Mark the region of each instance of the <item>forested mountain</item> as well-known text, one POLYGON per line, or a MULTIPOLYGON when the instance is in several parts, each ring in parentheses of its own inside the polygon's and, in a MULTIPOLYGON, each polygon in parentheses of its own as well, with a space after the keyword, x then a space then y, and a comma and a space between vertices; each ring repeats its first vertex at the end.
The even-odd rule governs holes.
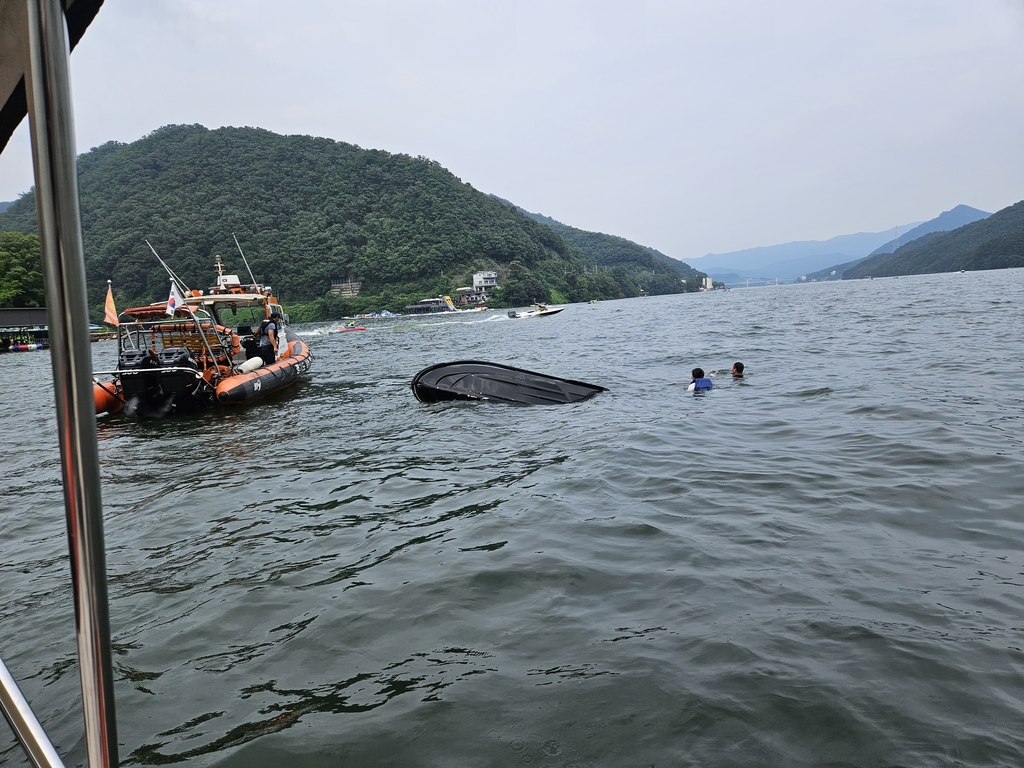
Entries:
MULTIPOLYGON (((257 278, 271 283, 286 303, 317 300, 325 312, 392 308, 471 283, 473 270, 497 270, 507 304, 518 305, 532 301, 603 299, 640 294, 631 267, 604 269, 549 228, 462 182, 436 162, 309 136, 282 136, 256 128, 207 129, 200 125, 164 127, 131 144, 109 142, 79 157, 79 185, 90 304, 99 307, 111 278, 119 305, 166 298, 169 280, 145 244, 146 239, 190 286, 204 288, 213 282, 213 255, 222 254, 231 272, 246 274, 231 237, 236 233, 257 278), (331 284, 350 278, 362 283, 361 296, 348 304, 328 293, 331 284)), ((0 231, 36 232, 34 195, 29 193, 0 215, 0 231)))
MULTIPOLYGON (((925 235, 935 232, 942 232, 954 230, 962 226, 989 217, 990 213, 961 204, 948 211, 944 211, 937 217, 921 224, 899 235, 899 243, 907 245, 925 235)), ((893 252, 897 245, 895 238, 871 252, 868 256, 873 256, 893 252)))
POLYGON ((0 201, 0 212, 7 210, 13 203, 13 201, 0 201))
POLYGON ((548 226, 569 243, 577 246, 599 265, 607 267, 625 267, 646 292, 657 294, 680 292, 678 283, 680 278, 686 280, 688 290, 699 290, 700 280, 704 275, 683 262, 672 258, 654 249, 617 236, 577 229, 542 214, 530 212, 516 205, 519 211, 533 219, 548 226))
POLYGON ((44 307, 44 289, 41 271, 39 240, 38 235, 27 235, 15 232, 0 232, 0 307, 44 307))
POLYGON ((971 270, 1024 267, 1024 200, 1014 205, 1003 209, 986 218, 945 233, 930 233, 888 254, 882 254, 865 259, 845 271, 843 279, 852 279, 874 276, 887 276, 971 270))

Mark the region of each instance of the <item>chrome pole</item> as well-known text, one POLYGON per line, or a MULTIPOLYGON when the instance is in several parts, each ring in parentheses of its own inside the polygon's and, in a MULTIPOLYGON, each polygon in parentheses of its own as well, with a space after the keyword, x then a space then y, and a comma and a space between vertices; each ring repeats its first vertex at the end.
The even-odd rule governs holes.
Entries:
POLYGON ((0 659, 0 708, 26 753, 36 768, 63 768, 63 764, 10 673, 4 663, 0 659))
POLYGON ((36 196, 49 329, 75 609, 76 627, 87 752, 90 768, 115 768, 118 764, 98 452, 91 375, 91 358, 72 113, 68 69, 68 44, 61 0, 26 0, 29 44, 26 80, 36 187, 36 196))

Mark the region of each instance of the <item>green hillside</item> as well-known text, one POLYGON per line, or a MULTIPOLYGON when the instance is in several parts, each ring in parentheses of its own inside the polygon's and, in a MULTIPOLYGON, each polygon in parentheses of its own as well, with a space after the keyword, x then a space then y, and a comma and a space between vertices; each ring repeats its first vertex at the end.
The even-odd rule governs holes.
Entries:
POLYGON ((981 270, 1024 266, 1024 200, 1014 205, 1001 210, 984 219, 948 232, 928 234, 898 249, 894 252, 870 257, 846 269, 842 279, 946 272, 963 270, 981 270))
MULTIPOLYGON (((213 254, 222 254, 230 271, 245 274, 231 235, 236 233, 257 278, 272 284, 286 303, 317 302, 314 311, 322 316, 374 309, 400 310, 406 304, 471 283, 472 271, 497 270, 507 306, 533 301, 607 299, 640 295, 630 268, 601 267, 579 248, 512 207, 465 184, 434 161, 305 136, 281 136, 255 127, 206 130, 203 126, 166 126, 131 144, 109 142, 79 157, 79 181, 89 300, 99 310, 109 278, 113 281, 118 306, 166 298, 168 279, 144 242, 147 238, 178 275, 193 287, 206 288, 213 280, 213 254), (363 283, 359 298, 346 302, 328 293, 332 283, 351 279, 363 283)), ((31 192, 0 214, 0 231, 36 232, 35 201, 31 192)))
POLYGON ((525 215, 548 226, 569 243, 577 246, 590 258, 600 265, 614 268, 623 268, 644 291, 653 295, 699 290, 700 280, 704 275, 683 262, 671 258, 654 249, 617 236, 577 229, 542 214, 532 213, 519 208, 525 215))
POLYGON ((27 235, 15 232, 0 232, 0 307, 11 308, 38 307, 45 306, 42 270, 38 235, 27 235))

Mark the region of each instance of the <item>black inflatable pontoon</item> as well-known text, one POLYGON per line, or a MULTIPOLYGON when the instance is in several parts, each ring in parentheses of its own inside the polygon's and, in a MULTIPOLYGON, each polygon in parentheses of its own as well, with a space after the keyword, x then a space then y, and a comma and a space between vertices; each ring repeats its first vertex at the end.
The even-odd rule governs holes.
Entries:
POLYGON ((493 363, 478 361, 459 361, 434 365, 420 371, 412 380, 412 390, 420 402, 433 402, 457 400, 487 400, 510 403, 535 404, 559 404, 581 402, 606 389, 602 387, 493 363))

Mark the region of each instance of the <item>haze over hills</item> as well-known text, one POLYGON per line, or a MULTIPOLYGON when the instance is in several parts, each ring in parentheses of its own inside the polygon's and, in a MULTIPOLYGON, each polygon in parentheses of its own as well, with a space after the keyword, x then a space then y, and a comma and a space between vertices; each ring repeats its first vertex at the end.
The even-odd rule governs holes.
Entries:
MULTIPOLYGON (((696 268, 705 271, 713 277, 730 273, 735 273, 748 277, 795 279, 812 271, 822 269, 838 262, 862 258, 891 238, 891 231, 842 235, 823 241, 797 241, 775 245, 758 247, 720 254, 710 253, 701 258, 692 260, 696 268)), ((921 223, 914 222, 900 227, 908 230, 921 223)))
MULTIPOLYGON (((198 125, 166 126, 130 144, 110 142, 78 157, 79 183, 89 296, 93 307, 101 305, 110 278, 119 304, 166 299, 169 280, 144 243, 147 238, 173 269, 195 287, 205 288, 212 279, 213 254, 223 254, 231 271, 243 272, 231 235, 237 233, 257 278, 271 282, 286 302, 320 301, 334 313, 345 301, 328 293, 332 284, 350 278, 362 284, 360 295, 346 309, 401 309, 406 304, 468 284, 476 270, 497 270, 505 303, 518 306, 535 301, 580 301, 690 290, 673 267, 631 260, 602 265, 550 228, 462 182, 436 162, 309 136, 283 136, 257 128, 208 129, 198 125)), ((28 193, 0 215, 0 231, 37 232, 34 193, 28 193)))
POLYGON ((948 232, 927 234, 891 253, 885 253, 869 257, 845 270, 842 279, 932 273, 965 270, 977 270, 1024 267, 1024 200, 979 220, 948 232))
MULTIPOLYGON (((991 213, 960 204, 948 211, 942 212, 938 217, 923 223, 904 233, 899 235, 899 246, 904 246, 917 239, 929 233, 950 231, 962 226, 989 217, 991 213)), ((886 253, 892 253, 897 247, 897 240, 893 239, 871 252, 868 256, 873 256, 886 253)))
MULTIPOLYGON (((943 232, 952 230, 969 223, 986 218, 992 214, 964 205, 960 205, 912 229, 900 237, 900 242, 904 247, 912 242, 920 243, 943 232)), ((805 274, 808 281, 820 280, 833 280, 842 279, 847 270, 870 257, 893 252, 896 244, 893 240, 872 252, 869 256, 835 264, 820 270, 805 274)))
MULTIPOLYGON (((824 241, 801 241, 722 254, 710 254, 693 262, 716 279, 734 283, 740 282, 743 278, 792 280, 804 277, 809 280, 841 279, 847 270, 870 257, 891 252, 894 248, 893 229, 885 232, 844 235, 824 241), (792 255, 787 259, 778 258, 784 254, 792 255)), ((990 217, 990 213, 964 205, 957 206, 926 222, 901 226, 899 240, 902 248, 913 243, 921 243, 936 235, 990 217)))
POLYGON ((6 210, 12 205, 14 201, 0 201, 0 213, 6 210))

